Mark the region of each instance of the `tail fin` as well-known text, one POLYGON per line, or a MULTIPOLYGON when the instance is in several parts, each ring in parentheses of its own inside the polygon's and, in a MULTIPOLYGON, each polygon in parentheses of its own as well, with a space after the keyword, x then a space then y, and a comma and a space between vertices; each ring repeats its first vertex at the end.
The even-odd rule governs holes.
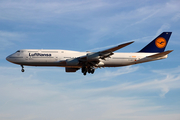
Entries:
POLYGON ((146 52, 151 53, 160 52, 164 52, 165 49, 167 44, 168 44, 169 39, 172 33, 173 32, 164 32, 162 33, 151 42, 138 52, 146 52))

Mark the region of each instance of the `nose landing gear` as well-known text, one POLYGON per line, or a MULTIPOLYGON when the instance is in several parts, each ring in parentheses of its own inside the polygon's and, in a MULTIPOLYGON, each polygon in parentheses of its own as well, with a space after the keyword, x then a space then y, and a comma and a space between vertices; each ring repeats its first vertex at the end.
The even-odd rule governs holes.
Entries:
POLYGON ((24 68, 23 64, 22 66, 21 64, 22 69, 21 70, 23 73, 25 71, 24 68))

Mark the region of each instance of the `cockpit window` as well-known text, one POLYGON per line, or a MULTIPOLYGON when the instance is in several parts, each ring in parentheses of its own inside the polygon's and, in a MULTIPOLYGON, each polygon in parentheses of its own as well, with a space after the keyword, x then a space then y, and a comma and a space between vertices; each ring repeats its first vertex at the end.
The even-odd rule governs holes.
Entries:
POLYGON ((19 52, 20 52, 20 50, 16 51, 19 52))

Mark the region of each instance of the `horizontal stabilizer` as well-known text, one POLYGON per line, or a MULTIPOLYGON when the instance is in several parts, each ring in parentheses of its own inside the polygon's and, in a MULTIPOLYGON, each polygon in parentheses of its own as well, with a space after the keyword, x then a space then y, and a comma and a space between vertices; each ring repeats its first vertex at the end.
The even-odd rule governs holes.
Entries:
POLYGON ((133 62, 131 65, 134 64, 142 63, 156 60, 160 59, 164 59, 161 57, 167 58, 167 56, 165 56, 173 51, 174 50, 169 50, 161 53, 159 53, 152 55, 146 57, 133 62))
POLYGON ((145 58, 155 58, 162 57, 172 52, 174 50, 170 50, 160 53, 158 53, 154 55, 148 56, 145 58))

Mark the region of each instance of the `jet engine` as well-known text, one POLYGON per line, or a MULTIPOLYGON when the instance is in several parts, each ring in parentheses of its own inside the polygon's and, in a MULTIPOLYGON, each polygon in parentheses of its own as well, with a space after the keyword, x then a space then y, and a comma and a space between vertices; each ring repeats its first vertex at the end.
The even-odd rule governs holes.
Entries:
POLYGON ((104 63, 100 61, 97 65, 96 63, 96 67, 103 67, 104 65, 104 63))

